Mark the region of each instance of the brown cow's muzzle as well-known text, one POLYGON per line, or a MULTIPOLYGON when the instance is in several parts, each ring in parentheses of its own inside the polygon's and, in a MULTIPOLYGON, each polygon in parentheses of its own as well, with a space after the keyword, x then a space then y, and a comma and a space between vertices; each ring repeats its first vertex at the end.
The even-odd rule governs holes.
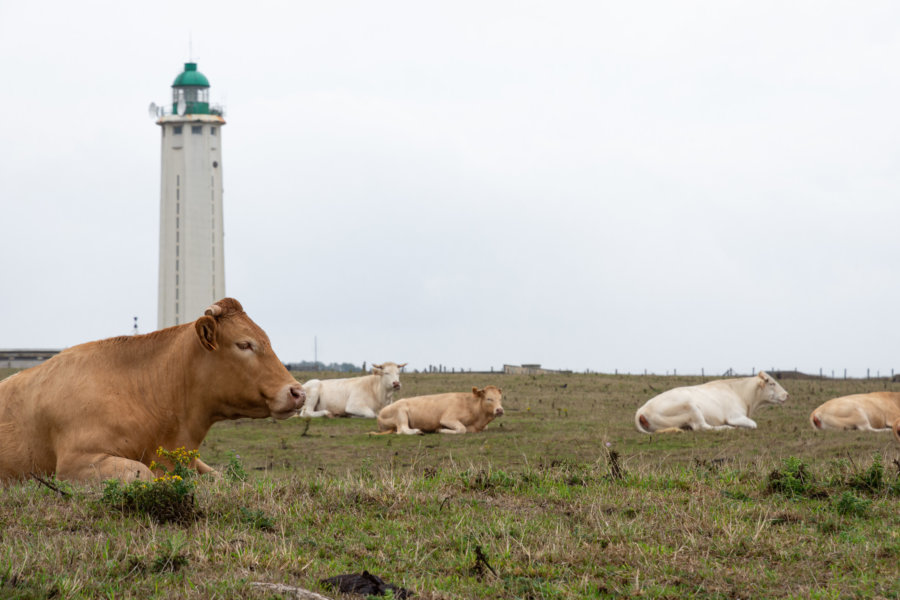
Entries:
POLYGON ((299 409, 302 407, 306 399, 306 395, 299 383, 290 387, 290 392, 291 396, 295 401, 296 408, 299 409))
POLYGON ((495 416, 503 416, 504 412, 504 409, 501 407, 497 407, 494 412, 495 416))

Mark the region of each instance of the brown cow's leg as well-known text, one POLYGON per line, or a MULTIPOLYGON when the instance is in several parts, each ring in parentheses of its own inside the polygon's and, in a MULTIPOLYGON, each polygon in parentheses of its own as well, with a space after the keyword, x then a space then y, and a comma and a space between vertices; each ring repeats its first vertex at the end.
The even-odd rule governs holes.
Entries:
POLYGON ((415 435, 422 434, 422 430, 409 427, 409 417, 408 412, 405 408, 401 407, 397 410, 396 419, 397 420, 396 429, 397 434, 415 435))
POLYGON ((193 466, 196 471, 201 475, 207 475, 214 479, 221 479, 221 474, 217 471, 198 458, 195 458, 193 466))
POLYGON ((101 482, 110 479, 117 479, 127 483, 136 480, 151 481, 156 477, 145 464, 121 457, 101 454, 90 455, 80 454, 80 455, 60 457, 57 462, 56 475, 61 479, 101 482))

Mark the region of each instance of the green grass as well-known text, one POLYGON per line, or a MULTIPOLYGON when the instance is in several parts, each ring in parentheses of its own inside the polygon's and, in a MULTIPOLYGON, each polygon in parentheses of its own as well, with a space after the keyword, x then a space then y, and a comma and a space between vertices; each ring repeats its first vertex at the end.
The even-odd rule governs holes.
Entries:
POLYGON ((900 449, 889 434, 813 431, 807 421, 809 411, 827 398, 862 391, 900 388, 886 381, 791 380, 782 382, 792 396, 786 405, 757 412, 758 430, 647 436, 634 431, 633 411, 648 398, 667 388, 700 382, 700 378, 585 375, 508 376, 475 374, 406 374, 402 396, 467 389, 492 383, 503 387, 505 414, 480 435, 368 436, 373 420, 346 419, 230 422, 215 425, 199 453, 204 460, 223 471, 240 474, 217 481, 201 479, 194 492, 198 517, 187 524, 161 524, 149 515, 112 510, 102 502, 102 486, 66 486, 67 497, 33 481, 0 490, 0 598, 274 598, 279 593, 252 587, 251 582, 284 583, 339 597, 318 583, 323 578, 366 569, 425 598, 848 598, 900 598, 900 449))

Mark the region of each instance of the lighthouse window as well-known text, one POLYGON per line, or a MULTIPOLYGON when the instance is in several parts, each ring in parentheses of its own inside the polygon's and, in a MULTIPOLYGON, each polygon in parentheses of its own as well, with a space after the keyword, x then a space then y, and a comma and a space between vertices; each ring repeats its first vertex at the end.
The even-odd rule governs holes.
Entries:
POLYGON ((210 130, 210 135, 212 136, 216 136, 217 134, 217 128, 215 127, 211 127, 210 130))
POLYGON ((191 129, 191 133, 194 134, 201 134, 202 132, 202 126, 192 126, 191 129))
POLYGON ((173 133, 177 135, 183 134, 182 133, 182 126, 178 125, 173 127, 173 133))

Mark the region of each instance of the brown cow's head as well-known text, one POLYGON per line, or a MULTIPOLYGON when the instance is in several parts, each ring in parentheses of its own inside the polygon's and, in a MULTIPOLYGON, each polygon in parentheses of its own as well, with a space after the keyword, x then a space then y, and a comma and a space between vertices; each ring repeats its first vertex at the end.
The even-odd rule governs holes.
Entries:
POLYGON ((195 330, 203 351, 198 366, 198 373, 203 385, 207 387, 212 402, 211 411, 224 418, 259 417, 271 416, 280 419, 291 417, 303 404, 304 396, 299 382, 292 377, 273 351, 267 334, 247 316, 239 302, 231 298, 225 298, 210 306, 195 323, 195 330))
POLYGON ((504 415, 504 410, 501 404, 502 394, 502 389, 492 385, 489 385, 480 390, 473 386, 472 393, 480 402, 483 412, 492 418, 504 415))
POLYGON ((397 364, 390 362, 386 362, 382 364, 372 364, 372 374, 381 376, 383 387, 387 390, 398 390, 402 387, 400 381, 400 370, 408 363, 397 364))

